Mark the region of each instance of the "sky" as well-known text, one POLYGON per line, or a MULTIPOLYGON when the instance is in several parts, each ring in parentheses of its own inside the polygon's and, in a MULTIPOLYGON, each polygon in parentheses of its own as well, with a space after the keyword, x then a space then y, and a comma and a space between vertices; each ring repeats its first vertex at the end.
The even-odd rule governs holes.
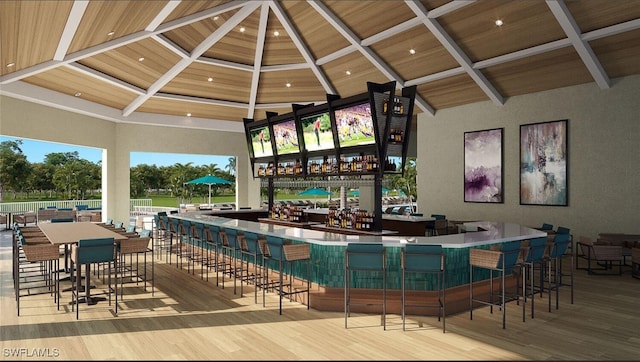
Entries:
MULTIPOLYGON (((102 157, 102 149, 87 147, 59 143, 45 142, 21 138, 0 136, 0 142, 9 141, 22 140, 21 148, 30 163, 39 163, 43 162, 46 154, 53 153, 78 152, 80 158, 96 163, 100 161, 102 157)), ((130 156, 130 163, 132 167, 140 164, 144 164, 160 166, 170 166, 178 163, 185 164, 191 162, 193 166, 216 164, 218 168, 225 170, 230 156, 226 155, 218 155, 214 156, 166 153, 132 152, 130 156)))

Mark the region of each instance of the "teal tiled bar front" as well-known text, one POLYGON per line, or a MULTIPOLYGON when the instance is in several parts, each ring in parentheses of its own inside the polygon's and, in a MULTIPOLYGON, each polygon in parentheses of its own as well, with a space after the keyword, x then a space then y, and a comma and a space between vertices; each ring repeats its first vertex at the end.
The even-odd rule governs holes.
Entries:
MULTIPOLYGON (((197 213, 170 214, 170 217, 208 224, 212 224, 241 231, 249 231, 264 235, 270 235, 290 240, 294 243, 310 243, 312 269, 310 278, 312 283, 329 288, 344 288, 344 254, 347 243, 381 243, 386 247, 387 267, 387 289, 400 289, 401 276, 400 261, 402 246, 408 243, 442 245, 446 259, 446 288, 469 284, 469 249, 473 247, 486 248, 493 244, 498 244, 509 241, 522 240, 546 236, 545 232, 523 226, 517 224, 487 221, 466 223, 465 228, 483 230, 457 234, 429 237, 373 236, 348 235, 241 220, 197 213)), ((361 275, 355 274, 352 279, 352 288, 381 288, 382 277, 371 273, 365 273, 361 275)), ((426 274, 416 274, 408 279, 406 287, 411 290, 434 290, 436 279, 426 274)), ((293 274, 301 278, 306 278, 306 269, 294 267, 293 274)), ((474 271, 474 281, 488 278, 488 273, 478 273, 474 271)))

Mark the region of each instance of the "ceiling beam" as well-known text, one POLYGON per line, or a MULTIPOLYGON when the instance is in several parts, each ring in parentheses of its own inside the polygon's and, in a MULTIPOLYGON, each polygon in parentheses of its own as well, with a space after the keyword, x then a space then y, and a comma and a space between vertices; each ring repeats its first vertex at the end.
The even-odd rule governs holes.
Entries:
POLYGON ((548 6, 562 28, 578 54, 597 84, 602 89, 606 89, 610 88, 610 80, 604 69, 587 41, 581 39, 581 31, 563 0, 552 0, 554 1, 545 0, 548 6))
POLYGON ((253 118, 254 114, 258 91, 264 50, 269 12, 269 7, 267 3, 262 3, 255 50, 251 83, 247 113, 247 118, 253 118))
MULTIPOLYGON (((362 45, 362 40, 357 37, 355 33, 349 29, 347 25, 342 22, 324 3, 312 1, 307 2, 352 45, 362 54, 379 70, 391 81, 395 81, 397 89, 404 87, 404 80, 392 69, 376 54, 368 47, 362 45)), ((433 115, 435 112, 431 106, 417 95, 415 97, 415 101, 422 110, 433 115)))
POLYGON ((256 9, 261 4, 258 2, 249 2, 242 8, 194 48, 189 58, 180 60, 168 71, 151 85, 145 94, 138 96, 135 100, 125 107, 122 114, 126 117, 132 113, 181 72, 185 69, 208 49, 210 48, 256 9))
POLYGON ((151 36, 151 38, 170 51, 182 58, 185 59, 189 57, 189 52, 179 46, 162 34, 156 34, 151 36))
POLYGON ((123 89, 140 95, 145 93, 145 90, 123 81, 96 70, 83 65, 79 63, 71 63, 63 66, 84 74, 103 82, 105 82, 123 89))
POLYGON ((428 17, 427 9, 420 3, 407 0, 404 2, 413 10, 416 15, 422 19, 423 23, 440 42, 482 90, 496 105, 501 106, 504 104, 504 99, 495 88, 481 72, 474 68, 470 59, 446 31, 441 26, 436 19, 428 17))
POLYGON ((272 10, 291 39, 318 80, 327 94, 334 94, 337 92, 324 72, 316 62, 307 45, 302 39, 300 35, 292 24, 288 16, 286 16, 279 2, 273 1, 269 1, 269 5, 272 10))
POLYGON ((147 26, 145 29, 147 31, 154 31, 178 6, 183 0, 169 0, 162 9, 147 26))
POLYGON ((73 4, 66 22, 65 27, 59 41, 58 46, 54 55, 53 60, 59 61, 63 60, 74 37, 84 14, 89 3, 88 1, 82 1, 76 0, 73 4))

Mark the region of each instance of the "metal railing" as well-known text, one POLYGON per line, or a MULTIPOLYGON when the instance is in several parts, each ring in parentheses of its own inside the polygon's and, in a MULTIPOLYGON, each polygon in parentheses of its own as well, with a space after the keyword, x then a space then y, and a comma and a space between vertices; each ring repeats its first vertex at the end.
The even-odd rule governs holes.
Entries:
MULTIPOLYGON (((60 200, 58 201, 37 201, 0 203, 0 213, 21 213, 29 211, 36 211, 42 209, 51 208, 64 209, 66 208, 73 209, 78 205, 86 205, 90 209, 101 209, 101 200, 60 200)), ((159 211, 165 211, 164 209, 176 210, 178 208, 156 208, 152 207, 152 199, 131 199, 129 209, 131 214, 135 214, 139 212, 142 214, 147 214, 147 211, 151 213, 157 213, 156 209, 163 209, 159 211)))

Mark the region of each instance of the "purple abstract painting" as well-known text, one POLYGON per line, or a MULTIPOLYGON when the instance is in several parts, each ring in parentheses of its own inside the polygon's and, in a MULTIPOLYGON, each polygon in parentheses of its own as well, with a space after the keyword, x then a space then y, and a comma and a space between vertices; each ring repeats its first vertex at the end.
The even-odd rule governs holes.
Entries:
POLYGON ((537 205, 568 206, 567 167, 567 120, 556 121, 524 125, 520 125, 520 204, 537 205))
POLYGON ((503 203, 503 128, 494 129, 479 131, 465 132, 464 137, 464 202, 503 203))

